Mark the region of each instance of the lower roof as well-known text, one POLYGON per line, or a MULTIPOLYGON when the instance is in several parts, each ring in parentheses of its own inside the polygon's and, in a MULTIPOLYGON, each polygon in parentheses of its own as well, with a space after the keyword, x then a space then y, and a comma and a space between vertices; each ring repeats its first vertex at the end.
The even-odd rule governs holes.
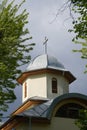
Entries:
POLYGON ((51 99, 45 102, 34 107, 30 109, 25 110, 25 111, 17 115, 19 116, 23 116, 28 117, 26 116, 30 117, 28 116, 33 117, 37 117, 46 118, 50 119, 51 117, 51 115, 56 105, 57 105, 63 101, 67 102, 65 101, 72 99, 74 99, 72 100, 76 102, 77 101, 83 102, 81 103, 84 104, 86 107, 87 110, 87 96, 82 94, 76 93, 68 93, 57 97, 53 99, 51 99))
MULTIPOLYGON (((50 120, 52 115, 52 111, 53 112, 55 107, 64 101, 66 104, 68 100, 69 102, 69 100, 74 102, 78 101, 78 103, 81 102, 85 107, 86 110, 87 108, 87 96, 82 94, 76 93, 68 93, 57 97, 53 99, 45 100, 45 102, 43 102, 40 104, 33 107, 29 109, 27 109, 20 113, 12 116, 7 122, 3 124, 0 128, 2 128, 6 125, 12 120, 10 119, 13 119, 17 117, 17 118, 19 117, 28 118, 26 117, 30 118, 28 117, 37 118, 38 118, 50 120)), ((35 99, 36 101, 36 96, 35 99)), ((38 97, 37 98, 38 100, 38 97)))

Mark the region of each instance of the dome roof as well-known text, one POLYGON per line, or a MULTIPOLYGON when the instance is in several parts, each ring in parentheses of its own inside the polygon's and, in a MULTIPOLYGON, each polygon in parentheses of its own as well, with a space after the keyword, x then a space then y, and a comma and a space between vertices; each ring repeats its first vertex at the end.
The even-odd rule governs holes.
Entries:
POLYGON ((55 73, 59 71, 64 73, 60 73, 63 74, 63 77, 64 75, 69 82, 70 83, 72 83, 75 79, 76 81, 76 79, 70 71, 66 70, 64 66, 54 57, 46 54, 42 54, 44 55, 40 55, 35 58, 31 61, 26 69, 26 71, 21 74, 21 75, 17 80, 21 85, 27 77, 28 77, 31 72, 33 73, 31 74, 35 74, 36 70, 39 74, 39 70, 41 70, 50 69, 55 71, 55 73))
POLYGON ((35 70, 41 69, 50 68, 58 70, 63 70, 64 72, 65 69, 63 65, 54 57, 46 54, 42 54, 44 55, 40 55, 33 59, 28 66, 26 70, 26 71, 35 70))

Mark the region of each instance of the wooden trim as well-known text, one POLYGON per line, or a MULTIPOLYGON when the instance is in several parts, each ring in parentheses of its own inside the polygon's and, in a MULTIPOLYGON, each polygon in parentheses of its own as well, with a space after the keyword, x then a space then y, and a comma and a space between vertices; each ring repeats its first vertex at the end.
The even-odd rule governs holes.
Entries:
POLYGON ((12 130, 10 129, 14 128, 18 125, 22 123, 24 119, 22 116, 22 118, 20 117, 14 117, 12 118, 5 123, 1 128, 0 130, 12 130))
POLYGON ((27 96, 27 83, 25 81, 24 86, 24 98, 28 97, 27 96))
POLYGON ((27 109, 31 108, 31 107, 39 104, 43 102, 41 101, 27 101, 26 103, 21 106, 15 111, 10 115, 13 115, 11 116, 16 115, 22 112, 27 109))
POLYGON ((22 73, 20 77, 17 79, 18 83, 23 84, 23 83, 27 77, 31 76, 32 75, 42 74, 46 73, 50 73, 62 75, 67 78, 65 79, 68 79, 69 83, 73 82, 76 78, 68 71, 56 70, 57 69, 46 68, 48 69, 43 69, 30 71, 22 73))

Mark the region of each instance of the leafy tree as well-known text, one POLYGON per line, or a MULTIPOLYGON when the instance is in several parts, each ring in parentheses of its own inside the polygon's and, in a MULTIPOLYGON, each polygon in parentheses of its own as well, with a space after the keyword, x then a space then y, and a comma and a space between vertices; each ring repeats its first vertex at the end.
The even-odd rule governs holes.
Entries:
MULTIPOLYGON (((81 49, 77 50, 73 50, 76 52, 80 52, 82 54, 81 58, 87 59, 87 0, 70 0, 72 5, 71 8, 72 11, 77 14, 77 19, 74 19, 73 22, 73 30, 69 30, 72 31, 77 35, 73 38, 73 40, 76 44, 80 44, 82 46, 81 49)), ((80 129, 81 130, 87 130, 87 110, 85 110, 81 112, 81 115, 80 120, 79 118, 76 122, 76 124, 80 129)), ((87 71, 87 70, 85 71, 86 73, 87 71)), ((86 66, 87 68, 87 65, 86 66)))
POLYGON ((26 10, 21 11, 21 13, 19 13, 19 10, 21 6, 22 6, 25 1, 23 1, 18 5, 14 5, 14 1, 16 0, 10 1, 8 3, 8 0, 2 0, 4 1, 0 2, 0 116, 2 116, 2 112, 7 110, 9 103, 13 102, 16 98, 15 94, 14 93, 14 89, 17 85, 16 80, 17 77, 21 72, 20 66, 24 65, 29 62, 30 58, 29 52, 33 49, 34 43, 26 43, 24 42, 33 38, 30 35, 29 37, 29 32, 27 28, 25 28, 25 26, 28 22, 27 19, 29 14, 26 11, 26 10))
POLYGON ((80 119, 76 120, 75 124, 81 129, 79 130, 87 130, 87 110, 81 110, 80 113, 80 119))
MULTIPOLYGON (((87 0, 70 0, 71 2, 71 6, 72 4, 71 9, 73 12, 77 14, 77 18, 75 19, 73 19, 73 30, 69 30, 72 31, 77 35, 73 38, 73 40, 76 44, 80 44, 81 45, 81 49, 77 50, 73 50, 76 52, 80 52, 82 54, 81 57, 82 58, 87 59, 87 0)), ((86 70, 85 72, 87 72, 86 70)), ((87 65, 86 66, 87 68, 87 65)))
POLYGON ((76 32, 76 37, 74 38, 79 39, 77 38, 86 39, 87 37, 87 1, 85 0, 71 0, 72 4, 73 2, 72 11, 73 9, 74 13, 77 13, 79 15, 76 20, 73 21, 74 29, 75 34, 76 32))

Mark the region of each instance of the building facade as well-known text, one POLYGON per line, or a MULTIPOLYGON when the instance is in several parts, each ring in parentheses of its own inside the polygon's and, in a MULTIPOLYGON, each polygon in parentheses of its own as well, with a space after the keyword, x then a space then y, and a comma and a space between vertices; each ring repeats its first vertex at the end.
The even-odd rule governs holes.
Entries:
POLYGON ((77 93, 69 93, 69 84, 73 82, 76 78, 74 76, 70 71, 66 70, 64 66, 54 57, 47 54, 43 54, 38 56, 31 61, 25 71, 20 76, 17 80, 22 86, 22 105, 18 108, 11 114, 11 118, 7 121, 1 126, 1 130, 32 130, 40 130, 54 130, 58 129, 61 130, 68 129, 75 130, 79 130, 79 129, 75 124, 75 120, 79 118, 80 110, 87 109, 87 96, 77 93))

